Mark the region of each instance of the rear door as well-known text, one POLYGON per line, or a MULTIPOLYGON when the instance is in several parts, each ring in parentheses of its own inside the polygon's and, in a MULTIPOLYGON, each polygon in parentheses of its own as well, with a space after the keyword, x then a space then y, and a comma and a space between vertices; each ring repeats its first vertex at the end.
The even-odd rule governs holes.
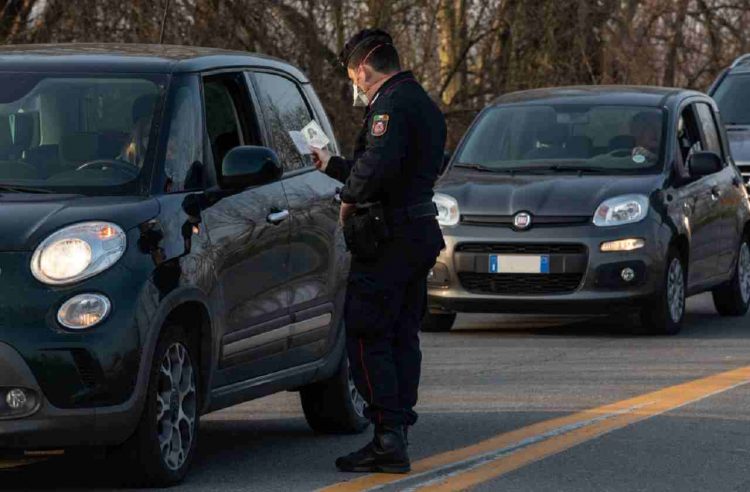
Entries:
MULTIPOLYGON (((202 216, 208 230, 217 267, 218 282, 224 303, 221 345, 220 370, 217 376, 217 386, 250 379, 282 369, 284 365, 289 328, 291 321, 289 310, 288 270, 290 221, 288 217, 288 205, 281 182, 275 182, 234 192, 217 192, 209 195, 210 205, 202 216), (287 214, 287 220, 268 220, 273 215, 287 214)), ((251 99, 243 72, 230 72, 203 77, 206 134, 215 172, 219 177, 222 159, 233 148, 242 145, 262 145, 260 121, 251 99)))
MULTIPOLYGON (((338 182, 314 169, 310 155, 300 155, 287 132, 301 129, 316 116, 302 86, 294 79, 281 72, 255 71, 247 75, 253 84, 264 117, 269 144, 277 153, 284 167, 283 185, 287 196, 292 217, 290 248, 290 309, 294 323, 290 344, 290 359, 295 365, 322 358, 335 338, 336 286, 341 284, 336 277, 335 257, 338 228, 338 204, 335 199, 338 182)), ((324 118, 317 118, 321 128, 329 128, 324 118)), ((327 136, 333 141, 333 134, 327 136)))
POLYGON ((712 177, 711 187, 709 191, 711 208, 712 222, 710 229, 718 247, 717 262, 717 267, 712 276, 724 276, 731 271, 740 240, 741 232, 736 212, 743 197, 741 189, 742 183, 734 169, 728 162, 726 153, 723 148, 718 123, 712 108, 708 103, 702 102, 696 104, 697 113, 700 121, 702 141, 704 142, 704 149, 717 153, 721 158, 724 165, 723 170, 712 177))

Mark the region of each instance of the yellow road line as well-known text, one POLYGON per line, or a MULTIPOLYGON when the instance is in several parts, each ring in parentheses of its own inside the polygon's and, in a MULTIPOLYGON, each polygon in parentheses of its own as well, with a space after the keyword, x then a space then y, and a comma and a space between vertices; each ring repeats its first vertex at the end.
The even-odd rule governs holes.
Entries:
POLYGON ((503 434, 467 447, 443 453, 415 462, 410 475, 371 474, 346 482, 342 482, 320 490, 327 492, 347 492, 362 491, 396 482, 415 479, 424 474, 431 490, 461 490, 486 481, 594 438, 603 434, 745 384, 750 383, 750 366, 748 366, 675 386, 574 414, 545 421, 503 434), (510 451, 474 467, 468 466, 466 470, 455 472, 445 479, 429 480, 429 474, 446 467, 495 453, 502 453, 506 448, 510 451))

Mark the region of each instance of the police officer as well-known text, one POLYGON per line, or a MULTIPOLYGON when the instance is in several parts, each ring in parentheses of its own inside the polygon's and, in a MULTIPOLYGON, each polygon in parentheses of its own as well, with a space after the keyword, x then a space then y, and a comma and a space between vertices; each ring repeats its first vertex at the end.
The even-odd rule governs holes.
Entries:
POLYGON ((432 201, 434 184, 438 176, 444 154, 446 127, 443 114, 410 72, 401 70, 399 56, 390 35, 380 29, 365 29, 357 34, 345 45, 340 58, 353 84, 355 104, 365 106, 365 114, 352 160, 330 155, 326 150, 314 150, 314 161, 318 169, 346 184, 340 194, 342 202, 340 216, 345 228, 371 203, 379 204, 388 231, 374 255, 363 255, 353 248, 345 311, 348 356, 356 386, 368 403, 366 414, 374 424, 374 439, 362 449, 337 460, 336 465, 341 471, 406 473, 411 470, 406 445, 406 430, 418 420, 413 408, 416 404, 421 362, 418 333, 426 307, 426 278, 444 244, 432 201))

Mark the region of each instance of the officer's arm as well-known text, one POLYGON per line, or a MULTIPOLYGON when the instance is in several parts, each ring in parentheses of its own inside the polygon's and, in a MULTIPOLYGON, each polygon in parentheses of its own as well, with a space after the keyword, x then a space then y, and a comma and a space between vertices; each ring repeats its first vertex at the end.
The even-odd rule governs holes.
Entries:
POLYGON ((370 118, 366 149, 353 164, 344 188, 341 194, 342 201, 346 203, 364 203, 378 200, 379 193, 384 189, 386 184, 395 180, 401 172, 401 166, 407 150, 408 128, 405 114, 388 107, 376 110, 370 118))
POLYGON ((349 177, 350 173, 355 161, 339 156, 331 156, 324 172, 329 176, 341 182, 346 182, 349 177))

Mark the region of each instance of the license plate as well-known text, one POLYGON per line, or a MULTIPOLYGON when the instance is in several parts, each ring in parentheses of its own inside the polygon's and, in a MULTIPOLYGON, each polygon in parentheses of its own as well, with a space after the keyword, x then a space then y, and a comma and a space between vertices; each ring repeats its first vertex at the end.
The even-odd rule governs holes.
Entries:
POLYGON ((489 273, 535 273, 548 274, 550 271, 550 263, 548 255, 489 255, 489 273))

